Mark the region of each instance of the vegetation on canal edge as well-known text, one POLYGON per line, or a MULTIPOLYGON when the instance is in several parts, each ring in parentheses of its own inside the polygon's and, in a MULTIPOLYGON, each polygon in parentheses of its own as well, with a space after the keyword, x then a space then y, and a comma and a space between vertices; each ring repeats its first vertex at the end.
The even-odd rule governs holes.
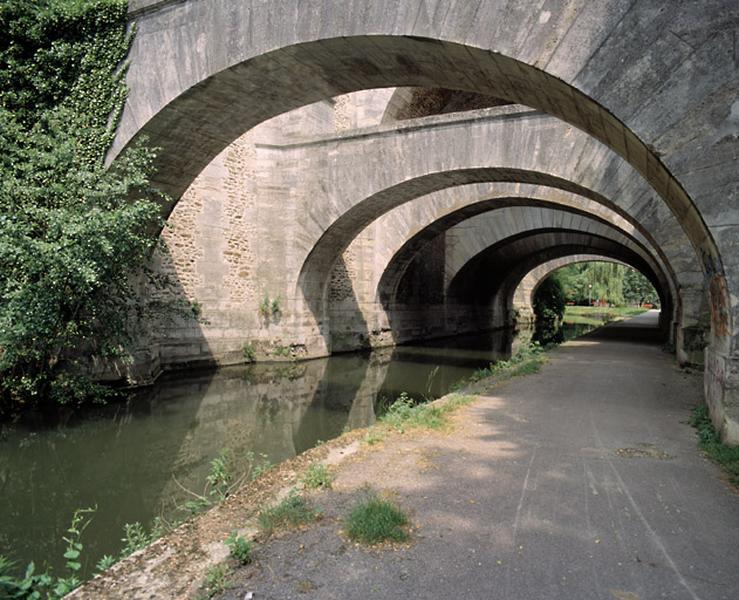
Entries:
POLYGON ((0 413, 11 414, 27 407, 51 403, 67 404, 108 398, 112 391, 86 375, 92 366, 130 360, 127 350, 137 322, 149 315, 171 314, 169 303, 143 299, 134 289, 139 285, 168 286, 170 282, 143 268, 155 244, 162 222, 158 194, 149 184, 154 152, 139 144, 128 150, 108 169, 105 160, 125 98, 125 60, 133 37, 128 31, 127 0, 7 0, 0 5, 0 143, 0 413))
POLYGON ((459 407, 472 401, 473 397, 456 394, 450 395, 440 402, 422 403, 417 403, 407 395, 404 391, 387 409, 378 420, 380 424, 400 432, 414 428, 440 429, 446 424, 448 415, 459 407))
POLYGON ((370 545, 378 544, 385 541, 405 542, 408 538, 408 534, 404 528, 409 522, 408 518, 402 510, 395 504, 379 497, 373 493, 367 498, 361 501, 352 509, 345 522, 346 533, 351 540, 370 545))
POLYGON ((696 430, 699 438, 699 448, 711 459, 723 467, 727 473, 729 481, 735 486, 739 487, 739 447, 731 447, 724 444, 721 440, 711 421, 707 405, 703 404, 695 407, 692 412, 690 423, 696 430))
POLYGON ((330 488, 332 483, 333 478, 327 466, 320 463, 312 463, 306 470, 301 479, 304 486, 309 489, 330 488))
POLYGON ((461 406, 468 404, 474 400, 474 396, 460 393, 468 386, 484 379, 491 379, 491 383, 499 382, 518 376, 535 373, 546 360, 544 347, 535 342, 521 347, 509 360, 491 363, 488 367, 476 370, 470 377, 460 380, 451 386, 452 392, 442 399, 432 402, 417 402, 404 392, 381 413, 376 424, 368 428, 364 441, 369 445, 373 445, 383 440, 389 430, 403 433, 407 430, 420 428, 431 429, 440 429, 448 423, 448 417, 461 406))
POLYGON ((242 565, 249 564, 252 560, 252 543, 239 534, 235 529, 224 542, 229 547, 230 557, 236 560, 242 565))
POLYGON ((259 526, 263 533, 269 536, 277 530, 289 526, 298 526, 306 524, 316 520, 320 517, 320 512, 316 510, 303 498, 299 494, 296 490, 292 490, 286 498, 278 504, 264 509, 259 514, 257 518, 259 526))
POLYGON ((273 466, 265 454, 256 454, 250 451, 243 454, 238 462, 238 466, 228 450, 224 449, 215 458, 211 460, 210 467, 203 490, 199 493, 187 488, 174 479, 175 483, 191 498, 177 507, 193 515, 198 513, 218 502, 222 502, 247 481, 253 481, 273 466))
POLYGON ((81 541, 82 534, 90 522, 90 514, 94 512, 96 508, 86 508, 75 511, 71 524, 64 539, 67 544, 64 555, 66 572, 65 576, 55 576, 49 568, 43 572, 37 572, 34 562, 29 563, 23 575, 19 577, 13 574, 15 564, 4 556, 0 556, 0 598, 34 600, 43 598, 52 599, 62 598, 81 584, 79 573, 82 566, 81 555, 84 547, 81 541))
POLYGON ((198 600, 202 598, 210 598, 227 590, 229 586, 229 577, 231 574, 231 568, 225 563, 219 563, 209 567, 206 573, 205 579, 201 588, 201 593, 197 596, 198 600))
POLYGON ((485 379, 492 378, 496 381, 503 381, 518 376, 536 373, 545 361, 545 348, 535 341, 519 348, 515 354, 508 360, 503 360, 492 363, 486 368, 476 370, 471 376, 455 384, 454 388, 459 389, 465 386, 485 379))

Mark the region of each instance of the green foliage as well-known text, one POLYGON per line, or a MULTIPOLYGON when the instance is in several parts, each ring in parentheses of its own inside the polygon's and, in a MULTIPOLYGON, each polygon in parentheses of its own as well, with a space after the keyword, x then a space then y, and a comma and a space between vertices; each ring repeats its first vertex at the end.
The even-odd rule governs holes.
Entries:
POLYGON ((266 293, 259 306, 259 313, 263 318, 268 319, 271 314, 271 305, 269 296, 266 293))
POLYGON ((365 436, 364 441, 369 445, 374 445, 384 440, 385 436, 382 431, 375 427, 370 427, 365 436))
POLYGON ((222 450, 217 457, 212 460, 210 464, 210 469, 206 479, 207 482, 210 487, 210 492, 222 501, 229 495, 233 481, 232 469, 230 463, 230 453, 226 450, 222 450))
POLYGON ((408 519, 401 509, 391 502, 379 498, 374 494, 357 504, 352 510, 346 520, 345 524, 347 535, 353 540, 372 545, 390 540, 400 542, 407 541, 408 533, 402 528, 408 524, 408 519))
POLYGON ((102 573, 106 571, 110 568, 115 564, 116 564, 117 560, 114 556, 110 555, 104 555, 100 559, 96 565, 96 572, 102 573))
POLYGON ((533 307, 537 317, 543 309, 549 310, 554 317, 561 319, 564 313, 566 303, 563 288, 558 278, 549 276, 538 286, 533 299, 533 307))
MULTIPOLYGON (((123 63, 132 39, 127 32, 127 2, 123 0, 7 0, 0 5, 0 128, 0 411, 9 412, 44 402, 68 403, 106 397, 109 391, 82 374, 90 364, 81 355, 107 361, 128 359, 127 348, 137 320, 162 308, 155 302, 145 302, 136 295, 134 274, 142 272, 162 223, 156 193, 148 184, 154 153, 140 146, 134 147, 107 169, 104 162, 126 94, 123 63)), ((153 285, 164 286, 167 282, 144 270, 153 285)))
POLYGON ((627 303, 639 306, 647 302, 654 304, 659 303, 659 296, 651 283, 644 275, 630 267, 611 262, 597 261, 593 261, 568 265, 551 274, 561 282, 567 302, 585 305, 596 302, 603 304, 619 306, 627 303))
POLYGON ((76 509, 64 540, 67 544, 64 555, 67 573, 65 577, 54 577, 50 569, 41 573, 36 573, 34 562, 29 563, 22 577, 18 578, 12 574, 14 564, 0 554, 0 598, 38 600, 42 598, 51 599, 61 599, 79 586, 81 582, 78 575, 82 565, 80 561, 84 547, 81 541, 82 534, 91 521, 90 516, 97 508, 76 509))
POLYGON ((243 537, 238 535, 238 532, 235 530, 226 538, 225 543, 230 548, 230 556, 243 565, 249 564, 252 560, 252 544, 243 537))
POLYGON ((243 347, 243 356, 246 363, 250 363, 255 362, 256 358, 256 351, 254 345, 251 343, 245 343, 243 347))
POLYGON ((690 422, 692 426, 696 428, 699 440, 699 447, 713 460, 719 464, 725 469, 732 484, 739 487, 739 447, 733 447, 725 445, 721 440, 711 421, 707 406, 703 405, 699 405, 693 409, 690 422))
POLYGON ((203 588, 207 598, 210 598, 225 591, 229 586, 228 578, 230 573, 229 567, 225 564, 218 564, 210 567, 207 569, 203 588))
POLYGON ((548 276, 537 288, 534 295, 533 306, 536 317, 536 330, 534 336, 536 340, 545 343, 558 343, 562 341, 561 320, 565 310, 565 297, 562 285, 556 276, 548 276))
POLYGON ((281 313, 281 301, 279 297, 272 299, 270 306, 270 312, 273 317, 278 317, 281 313))
POLYGON ((152 537, 143 525, 138 522, 130 524, 128 523, 124 524, 124 537, 120 539, 123 543, 123 547, 121 551, 121 557, 124 558, 135 552, 148 546, 152 541, 152 537))
POLYGON ((459 382, 453 386, 456 389, 462 389, 466 384, 475 383, 484 379, 492 378, 496 381, 502 381, 517 376, 532 374, 538 371, 541 365, 546 360, 544 355, 545 349, 537 342, 533 342, 518 349, 516 353, 508 360, 501 360, 491 364, 486 368, 477 370, 468 378, 459 382))
POLYGON ((473 397, 454 394, 440 402, 426 403, 417 403, 403 391, 398 398, 389 406, 379 419, 380 423, 388 426, 402 433, 407 429, 418 428, 439 429, 446 425, 448 415, 459 407, 472 401, 473 397))
POLYGON ((325 488, 330 488, 332 483, 333 478, 327 466, 320 463, 313 463, 308 467, 303 475, 302 480, 305 487, 310 489, 325 488))
POLYGON ((321 515, 318 511, 314 509, 298 494, 296 490, 292 490, 291 492, 283 501, 276 505, 265 509, 259 513, 258 518, 259 525, 263 532, 269 535, 278 529, 290 526, 297 526, 309 523, 316 520, 321 515))
POLYGON ((240 461, 235 461, 227 449, 223 449, 211 462, 203 491, 198 493, 185 487, 175 479, 175 483, 192 498, 177 506, 179 510, 188 511, 192 516, 212 506, 214 502, 221 502, 233 493, 245 481, 253 481, 273 466, 265 454, 256 454, 250 451, 245 453, 240 461))
POLYGON ((279 296, 271 299, 269 295, 266 292, 259 306, 259 314, 268 322, 273 318, 277 320, 282 313, 281 304, 281 300, 279 296))
POLYGON ((624 299, 627 303, 634 304, 638 306, 648 303, 655 305, 659 304, 659 297, 652 283, 641 273, 630 268, 625 271, 623 286, 624 299))
POLYGON ((438 429, 444 424, 443 414, 441 410, 438 406, 427 404, 418 404, 403 391, 398 398, 388 407, 386 411, 379 419, 380 422, 402 432, 410 428, 416 428, 421 427, 425 428, 438 429))
POLYGON ((272 464, 268 458, 267 455, 262 453, 258 454, 248 451, 245 456, 245 462, 247 466, 246 475, 249 480, 253 481, 272 468, 272 464))
POLYGON ((288 358, 291 354, 291 348, 288 344, 287 346, 281 345, 277 345, 274 349, 273 353, 277 356, 288 358))

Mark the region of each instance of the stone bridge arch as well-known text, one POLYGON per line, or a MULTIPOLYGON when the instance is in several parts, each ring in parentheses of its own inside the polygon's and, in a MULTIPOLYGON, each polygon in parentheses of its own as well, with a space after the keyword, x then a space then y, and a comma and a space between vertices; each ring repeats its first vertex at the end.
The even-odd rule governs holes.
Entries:
POLYGON ((530 11, 524 26, 518 14, 491 0, 481 2, 474 10, 464 1, 449 2, 442 12, 420 0, 401 3, 392 9, 369 2, 346 3, 339 0, 315 0, 312 7, 285 0, 263 3, 252 1, 235 5, 141 0, 130 8, 138 26, 127 77, 131 89, 112 150, 113 156, 136 137, 145 134, 160 149, 157 185, 175 199, 219 151, 251 127, 273 116, 320 99, 362 89, 414 85, 480 92, 543 110, 578 127, 613 148, 643 174, 682 221, 693 244, 721 264, 711 236, 686 192, 648 145, 679 119, 670 97, 651 98, 651 86, 631 82, 623 59, 627 48, 651 48, 657 38, 664 44, 647 59, 670 65, 654 71, 654 83, 693 74, 692 89, 682 89, 680 112, 688 112, 706 100, 710 89, 726 89, 725 82, 736 83, 733 58, 720 51, 722 32, 731 40, 730 22, 720 3, 704 7, 682 7, 679 12, 649 7, 610 7, 599 1, 587 10, 572 11, 565 0, 545 12, 530 11), (687 49, 682 37, 663 31, 666 22, 684 31, 686 22, 692 23, 688 32, 706 56, 697 55, 686 64, 685 57, 696 52, 687 49), (711 63, 711 78, 702 71, 699 58, 711 63), (616 27, 624 19, 641 27, 616 27), (526 44, 519 43, 522 28, 527 29, 526 44), (495 33, 481 23, 496 23, 495 33), (669 107, 672 114, 667 124, 663 116, 669 107), (702 78, 703 86, 696 90, 695 78, 702 78))
MULTIPOLYGON (((515 324, 514 315, 510 301, 512 282, 516 282, 533 268, 548 261, 584 253, 594 253, 627 263, 647 275, 665 299, 665 316, 669 317, 679 310, 679 299, 675 312, 674 292, 668 279, 663 273, 654 270, 655 265, 641 252, 635 251, 636 243, 629 247, 616 238, 623 237, 616 232, 606 236, 578 231, 557 229, 546 229, 511 237, 482 250, 463 264, 449 284, 449 303, 480 306, 483 310, 478 312, 485 318, 490 314, 503 316, 495 325, 507 327, 515 324)), ((665 319, 663 326, 665 333, 669 333, 669 320, 665 319)))
POLYGON ((739 261, 734 246, 738 226, 724 217, 732 212, 736 188, 730 167, 736 150, 734 107, 738 84, 732 47, 734 13, 725 2, 699 4, 591 2, 576 10, 571 1, 561 0, 538 12, 522 1, 521 11, 491 0, 472 5, 464 0, 433 4, 418 0, 387 6, 365 1, 317 0, 298 4, 291 1, 220 3, 138 0, 132 4, 132 16, 140 22, 127 78, 131 89, 111 157, 140 135, 146 133, 159 148, 157 184, 175 199, 220 149, 256 123, 297 106, 345 92, 371 88, 401 86, 441 87, 490 95, 541 109, 578 127, 613 148, 650 182, 675 216, 699 257, 712 308, 712 347, 708 374, 710 402, 716 415, 739 393, 729 358, 739 350, 737 335, 739 261), (628 68, 632 63, 645 67, 636 74, 628 68))
MULTIPOLYGON (((671 278, 643 244, 607 222, 593 218, 585 212, 562 206, 547 208, 525 205, 501 206, 441 229, 429 227, 434 233, 422 248, 414 248, 410 261, 397 254, 394 259, 404 263, 404 269, 393 269, 392 261, 386 270, 400 273, 400 277, 392 277, 389 288, 374 298, 368 297, 344 306, 339 303, 331 321, 332 346, 337 350, 348 350, 364 345, 383 345, 432 335, 439 336, 463 332, 459 326, 448 327, 447 287, 457 272, 473 257, 492 245, 505 246, 512 240, 557 232, 558 238, 546 237, 546 244, 559 248, 564 244, 569 252, 573 246, 580 252, 594 244, 602 246, 609 241, 602 251, 628 253, 627 260, 638 263, 640 268, 658 272, 660 285, 675 293, 671 278), (398 290, 409 268, 415 278, 419 277, 413 268, 414 264, 429 268, 409 288, 424 290, 424 302, 431 303, 432 296, 440 327, 433 330, 418 323, 429 318, 415 317, 423 312, 419 304, 398 299, 398 290), (447 241, 458 240, 464 245, 451 253, 447 241), (440 258, 432 255, 441 247, 440 258)), ((509 311, 502 305, 503 310, 493 308, 470 325, 477 329, 488 329, 510 325, 509 311)), ((498 257, 505 257, 507 268, 512 268, 537 248, 520 244, 518 254, 499 252, 498 257)), ((465 320, 469 305, 458 309, 460 323, 465 320)), ((498 271, 495 275, 501 281, 508 271, 498 271)))
MULTIPOLYGON (((391 230, 392 240, 381 240, 382 255, 375 253, 374 260, 387 265, 376 273, 376 278, 370 280, 369 287, 377 300, 381 302, 388 301, 394 294, 398 284, 408 266, 434 238, 460 223, 473 217, 509 207, 537 207, 541 209, 557 209, 581 215, 588 215, 638 240, 655 258, 661 270, 666 273, 672 282, 677 282, 676 275, 661 249, 651 244, 639 224, 626 219, 586 198, 542 186, 513 186, 505 184, 486 185, 472 184, 460 186, 431 194, 412 203, 420 206, 407 207, 427 210, 397 215, 405 206, 392 211, 378 221, 377 230, 391 230)), ((537 211, 531 211, 538 225, 543 226, 544 220, 537 211)), ((512 233, 511 223, 503 217, 500 224, 512 233)))
MULTIPOLYGON (((516 107, 501 107, 441 120, 430 117, 395 130, 393 137, 386 137, 382 127, 334 140, 311 144, 323 146, 331 155, 330 172, 318 178, 320 183, 306 183, 305 194, 311 197, 328 194, 329 204, 323 223, 329 223, 321 233, 318 222, 314 235, 318 237, 301 268, 300 287, 314 314, 321 318, 330 274, 330 268, 353 239, 378 216, 409 201, 443 189, 476 182, 514 182, 552 187, 589 198, 638 223, 656 246, 663 250, 676 271, 688 274, 686 287, 702 287, 701 265, 675 218, 654 197, 654 191, 631 167, 600 143, 550 117, 516 107), (362 171, 357 175, 357 156, 371 164, 382 164, 384 169, 367 177, 362 171), (485 141, 494 137, 498 143, 491 149, 485 141)), ((327 168, 316 163, 317 173, 327 168)), ((301 159, 311 160, 301 152, 301 159)))

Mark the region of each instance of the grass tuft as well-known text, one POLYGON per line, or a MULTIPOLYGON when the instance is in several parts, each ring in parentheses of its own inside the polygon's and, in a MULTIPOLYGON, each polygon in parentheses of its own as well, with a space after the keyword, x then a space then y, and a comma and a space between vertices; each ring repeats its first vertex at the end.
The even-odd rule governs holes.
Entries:
POLYGON ((735 486, 739 486, 739 447, 730 447, 722 442, 711 421, 708 410, 707 405, 699 405, 693 409, 690 421, 691 425, 696 428, 699 440, 699 448, 703 451, 713 460, 722 466, 726 471, 729 477, 729 481, 735 486))
POLYGON ((228 566, 224 564, 210 566, 206 572, 205 579, 201 588, 204 595, 200 594, 199 598, 211 598, 223 592, 230 587, 229 580, 230 570, 228 566))
POLYGON ((252 562, 252 545, 250 541, 239 535, 237 531, 235 530, 226 538, 225 543, 229 548, 231 558, 235 559, 242 565, 246 565, 252 562))
POLYGON ((312 463, 306 470, 302 478, 302 482, 305 487, 309 489, 330 488, 332 483, 333 478, 327 466, 320 463, 312 463))
POLYGON ((533 342, 520 348, 510 359, 498 361, 490 364, 487 368, 479 369, 469 377, 456 383, 453 388, 459 390, 470 384, 479 382, 484 379, 493 378, 497 381, 503 381, 518 376, 533 374, 539 371, 540 367, 546 360, 545 353, 547 349, 536 342, 533 342))
POLYGON ((258 516, 258 523, 263 532, 269 535, 278 529, 290 526, 297 526, 315 521, 319 518, 320 513, 314 509, 294 490, 282 502, 272 507, 267 508, 260 512, 258 516))
POLYGON ((378 419, 380 423, 402 432, 407 429, 416 428, 439 429, 446 425, 448 415, 459 407, 472 401, 473 397, 454 394, 440 403, 416 404, 404 391, 388 408, 386 412, 378 419))
POLYGON ((375 494, 355 505, 345 522, 347 535, 353 540, 370 545, 377 544, 387 540, 401 542, 408 540, 408 533, 402 528, 408 524, 408 518, 398 506, 386 500, 380 499, 375 494))

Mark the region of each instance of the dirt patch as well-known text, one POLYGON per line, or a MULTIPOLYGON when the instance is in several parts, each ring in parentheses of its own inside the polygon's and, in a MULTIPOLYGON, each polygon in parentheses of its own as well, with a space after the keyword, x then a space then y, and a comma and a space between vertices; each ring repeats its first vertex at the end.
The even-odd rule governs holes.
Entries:
POLYGON ((661 460, 668 460, 674 458, 673 456, 661 450, 652 444, 647 443, 643 443, 635 447, 618 448, 615 452, 615 454, 623 458, 647 458, 661 460))

